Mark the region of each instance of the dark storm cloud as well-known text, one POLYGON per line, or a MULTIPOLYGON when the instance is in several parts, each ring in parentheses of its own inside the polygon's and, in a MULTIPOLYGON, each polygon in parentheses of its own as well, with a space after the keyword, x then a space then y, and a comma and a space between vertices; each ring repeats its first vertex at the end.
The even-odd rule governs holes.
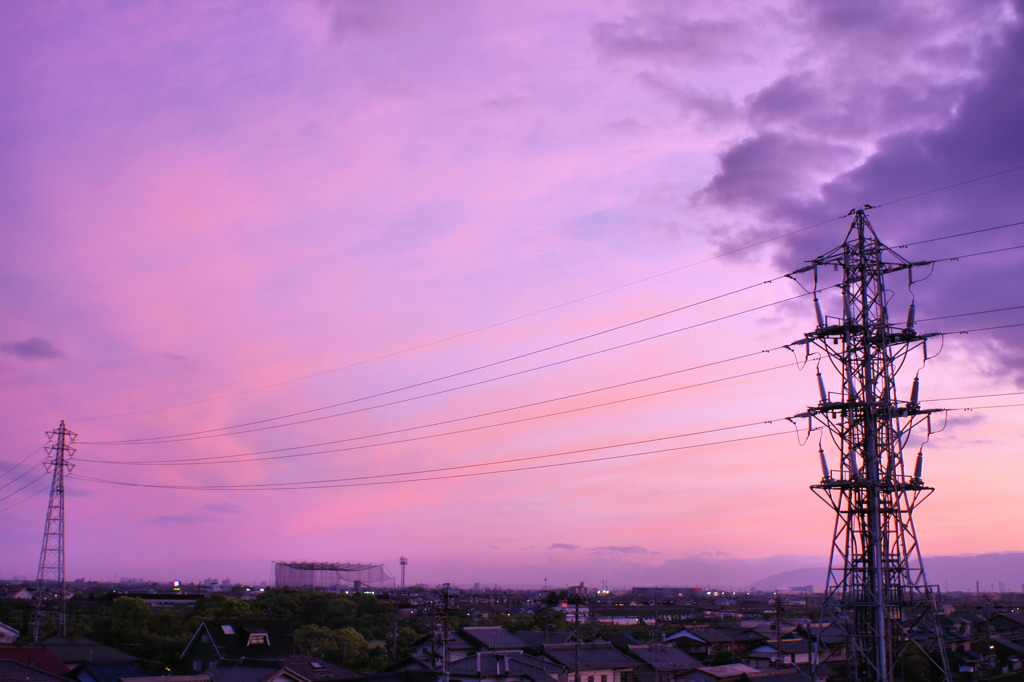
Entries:
POLYGON ((959 90, 951 85, 931 82, 919 75, 910 75, 891 83, 863 82, 853 77, 845 83, 835 76, 824 78, 817 73, 805 72, 785 76, 755 95, 749 103, 750 120, 759 130, 779 127, 806 135, 826 135, 832 138, 869 135, 874 131, 899 130, 923 121, 939 119, 956 104, 959 90))
POLYGON ((37 337, 33 337, 24 341, 16 342, 12 342, 0 344, 0 351, 10 354, 23 359, 34 360, 49 360, 61 357, 65 354, 51 342, 45 339, 37 337))
MULTIPOLYGON (((744 238, 780 233, 812 225, 867 203, 879 206, 870 216, 881 239, 891 246, 1024 220, 1024 171, 1016 170, 1024 163, 1024 32, 1019 17, 978 62, 979 77, 960 86, 955 108, 948 110, 946 93, 931 100, 925 95, 914 106, 936 107, 936 118, 946 117, 941 126, 922 126, 882 136, 862 164, 821 184, 799 187, 819 173, 833 132, 820 102, 821 94, 797 76, 777 82, 753 99, 752 114, 782 129, 788 124, 805 132, 800 136, 771 131, 759 133, 726 150, 720 157, 721 171, 697 197, 720 205, 747 205, 762 217, 764 228, 749 228, 744 238)), ((938 264, 927 287, 919 287, 918 311, 928 317, 977 311, 1020 304, 1024 281, 1024 251, 1012 250, 1002 254, 938 264)), ((1009 374, 1024 384, 1024 336, 1016 328, 981 334, 973 347, 985 354, 979 373, 1009 374)), ((971 238, 920 244, 900 254, 918 260, 962 256, 984 250, 1003 249, 1024 243, 1024 231, 1018 228, 988 232, 971 238)), ((797 233, 774 243, 780 268, 789 269, 836 246, 844 238, 848 220, 797 233)), ((943 331, 1020 322, 1020 312, 934 322, 933 329, 943 331)), ((900 108, 903 99, 872 107, 877 111, 900 108)), ((854 114, 848 111, 832 115, 837 122, 854 114)))
POLYGON ((829 142, 780 133, 768 133, 743 140, 720 156, 721 170, 701 193, 700 197, 722 205, 759 207, 770 204, 781 196, 791 196, 804 190, 817 175, 835 165, 837 159, 849 159, 854 155, 852 150, 829 142))

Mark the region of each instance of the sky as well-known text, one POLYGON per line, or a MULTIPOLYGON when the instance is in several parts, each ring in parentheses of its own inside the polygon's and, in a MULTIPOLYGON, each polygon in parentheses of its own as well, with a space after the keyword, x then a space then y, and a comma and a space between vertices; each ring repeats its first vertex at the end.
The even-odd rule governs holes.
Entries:
POLYGON ((399 580, 399 556, 407 556, 406 583, 537 585, 693 584, 700 561, 762 562, 784 556, 791 566, 818 565, 829 552, 835 515, 809 488, 821 480, 818 446, 837 459, 827 437, 786 420, 819 402, 815 359, 784 349, 816 326, 809 274, 785 277, 846 240, 851 210, 864 206, 880 239, 909 261, 935 261, 889 280, 892 319, 903 320, 912 295, 919 331, 937 334, 900 369, 901 398, 919 374, 923 407, 936 410, 930 435, 916 429, 908 458, 924 451, 924 481, 936 491, 914 514, 924 555, 1024 551, 1019 499, 1024 323, 1024 127, 1024 2, 862 2, 584 1, 559 2, 378 1, 42 2, 0 4, 0 577, 36 577, 50 485, 43 446, 62 420, 77 436, 65 489, 67 578, 270 581, 273 561, 381 563, 399 580))

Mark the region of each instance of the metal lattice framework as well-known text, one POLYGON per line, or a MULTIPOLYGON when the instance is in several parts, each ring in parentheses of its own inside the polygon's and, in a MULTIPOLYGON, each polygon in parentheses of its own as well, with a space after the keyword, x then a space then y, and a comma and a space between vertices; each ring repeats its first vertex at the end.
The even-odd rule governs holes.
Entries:
POLYGON ((67 590, 65 576, 65 494, 64 475, 72 470, 73 466, 70 461, 75 451, 71 445, 77 437, 76 433, 70 431, 62 420, 56 430, 47 432, 49 444, 45 449, 49 457, 45 463, 47 470, 52 470, 52 479, 47 517, 43 537, 37 577, 37 588, 34 605, 33 638, 38 641, 43 611, 46 601, 51 598, 57 601, 58 629, 59 637, 66 637, 66 614, 67 590))
POLYGON ((818 351, 838 373, 841 386, 838 391, 828 391, 819 366, 820 403, 803 414, 822 425, 839 451, 839 470, 831 469, 821 448, 822 480, 811 489, 835 511, 835 527, 815 655, 818 663, 845 650, 850 679, 886 682, 902 678, 912 649, 920 652, 917 662, 930 661, 932 669, 949 681, 949 669, 935 617, 934 589, 927 584, 913 519, 913 510, 934 491, 922 480, 922 454, 919 450, 913 474, 906 471, 903 454, 914 428, 926 422, 931 434, 930 410, 921 409, 918 400, 918 376, 914 377, 908 400, 899 398, 897 375, 911 352, 920 349, 927 359, 926 338, 915 331, 912 294, 905 326, 896 326, 889 320, 888 305, 894 293, 886 288, 885 277, 904 270, 911 285, 913 268, 927 263, 910 263, 880 243, 863 210, 856 210, 844 244, 814 260, 804 271, 814 271, 814 300, 819 323, 800 343, 818 351), (840 271, 838 290, 842 308, 839 315, 822 315, 819 299, 819 269, 840 271))
POLYGON ((339 591, 349 589, 357 583, 375 585, 394 580, 382 564, 334 563, 324 562, 274 562, 275 586, 281 588, 339 591))

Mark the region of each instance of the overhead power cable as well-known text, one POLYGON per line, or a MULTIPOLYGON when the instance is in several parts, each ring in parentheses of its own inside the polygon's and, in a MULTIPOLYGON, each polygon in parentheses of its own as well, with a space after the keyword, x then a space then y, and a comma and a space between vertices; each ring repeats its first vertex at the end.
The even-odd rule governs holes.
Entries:
POLYGON ((792 435, 792 429, 772 433, 647 451, 561 462, 485 471, 441 474, 433 476, 398 480, 350 481, 344 478, 285 483, 234 485, 206 485, 162 484, 116 481, 83 476, 79 476, 80 479, 104 484, 134 487, 187 490, 232 491, 259 491, 374 486, 450 479, 490 475, 577 465, 680 451, 760 439, 782 435, 792 435))
MULTIPOLYGON (((1 476, 5 477, 9 475, 24 464, 29 459, 34 456, 39 452, 40 448, 38 446, 21 460, 7 469, 1 476)), ((12 478, 2 485, 0 485, 0 490, 12 484, 23 477, 35 467, 31 467, 22 471, 18 476, 12 478)))
POLYGON ((995 226, 968 231, 905 243, 895 247, 897 249, 905 249, 914 246, 968 236, 1014 227, 1024 226, 1024 220, 995 226))
POLYGON ((882 208, 898 203, 915 199, 986 180, 996 177, 1024 170, 1024 163, 1013 167, 987 174, 967 179, 946 185, 876 204, 873 208, 882 208))
POLYGON ((48 472, 44 470, 41 474, 16 490, 12 491, 0 498, 0 503, 16 495, 48 475, 48 472))
POLYGON ((634 401, 750 376, 789 367, 790 363, 757 370, 735 375, 594 404, 501 422, 408 438, 312 452, 303 452, 284 455, 275 453, 325 446, 383 437, 450 424, 525 408, 568 398, 563 397, 531 404, 501 409, 483 413, 366 435, 350 437, 311 445, 283 448, 255 453, 155 460, 109 460, 78 457, 76 461, 83 462, 137 466, 213 464, 260 461, 275 459, 286 459, 385 446, 456 435, 565 415, 634 401), (256 454, 268 456, 252 456, 256 454))
POLYGON ((810 293, 801 293, 793 296, 649 336, 503 375, 367 408, 334 414, 326 415, 279 424, 271 423, 293 416, 303 415, 343 406, 416 388, 527 357, 632 325, 640 321, 630 323, 534 351, 398 388, 388 390, 326 406, 282 416, 273 417, 235 425, 169 435, 120 440, 100 441, 79 441, 80 444, 103 445, 133 445, 177 442, 231 436, 309 423, 363 411, 422 399, 561 365, 680 333, 807 297, 810 293))
MULTIPOLYGON (((515 322, 601 296, 732 255, 847 218, 848 214, 837 216, 719 253, 714 256, 691 262, 675 268, 514 317, 409 347, 335 367, 276 382, 216 396, 143 410, 138 410, 106 415, 77 417, 82 420, 105 419, 151 413, 181 407, 191 406, 242 395, 317 377, 430 347, 515 322)), ((1022 170, 1024 165, 1014 167, 975 177, 875 204, 874 208, 879 209, 898 203, 945 191, 1022 170)))

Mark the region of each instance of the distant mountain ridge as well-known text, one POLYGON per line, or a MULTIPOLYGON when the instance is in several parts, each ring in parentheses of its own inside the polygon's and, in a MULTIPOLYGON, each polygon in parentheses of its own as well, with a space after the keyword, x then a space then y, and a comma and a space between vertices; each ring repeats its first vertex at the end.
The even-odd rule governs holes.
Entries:
MULTIPOLYGON (((1019 592, 1024 591, 1024 552, 1004 552, 983 554, 924 557, 923 561, 928 582, 939 587, 943 591, 974 591, 989 592, 1004 591, 1019 592)), ((760 590, 781 589, 809 586, 823 588, 828 564, 823 563, 820 567, 803 567, 786 570, 752 581, 749 587, 760 590)))

